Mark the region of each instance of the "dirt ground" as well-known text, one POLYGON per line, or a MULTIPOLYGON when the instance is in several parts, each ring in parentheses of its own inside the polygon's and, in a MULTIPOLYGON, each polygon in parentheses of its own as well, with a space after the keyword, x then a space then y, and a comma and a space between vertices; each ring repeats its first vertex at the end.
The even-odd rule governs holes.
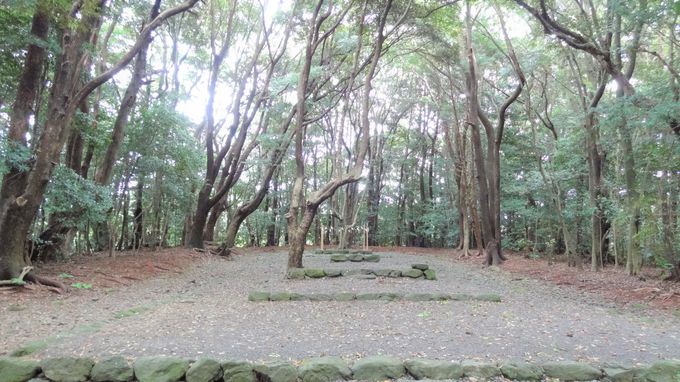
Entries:
MULTIPOLYGON (((640 277, 627 276, 623 267, 606 266, 601 272, 591 272, 586 268, 569 267, 564 261, 550 263, 545 259, 532 259, 520 253, 505 251, 510 260, 504 263, 501 268, 507 272, 589 292, 623 305, 645 304, 658 309, 672 311, 680 311, 680 283, 660 280, 664 272, 657 268, 645 267, 640 277)), ((117 252, 113 258, 105 254, 76 256, 65 262, 42 264, 38 265, 39 274, 70 284, 60 275, 71 274, 80 282, 101 289, 120 287, 168 273, 181 273, 195 261, 208 255, 180 248, 170 248, 159 251, 145 250, 138 252, 117 252)), ((443 257, 453 261, 474 265, 481 265, 482 259, 473 250, 467 258, 461 258, 459 251, 448 249, 416 248, 407 247, 372 247, 372 251, 384 251, 443 257)), ((46 288, 34 285, 29 285, 23 288, 8 288, 0 289, 0 303, 7 294, 18 299, 47 298, 53 294, 46 288)), ((280 247, 266 247, 264 248, 247 248, 239 251, 237 255, 280 252, 280 247)), ((69 292, 78 292, 72 288, 69 292)))
MULTIPOLYGON (((208 255, 181 248, 169 248, 157 251, 147 249, 136 251, 114 252, 113 258, 106 253, 97 253, 90 255, 81 255, 75 256, 66 261, 37 264, 36 269, 39 274, 60 282, 68 286, 77 283, 90 285, 90 289, 107 290, 132 285, 137 282, 167 274, 180 274, 189 267, 197 260, 208 255)), ((55 289, 43 287, 33 284, 29 284, 21 288, 0 288, 0 302, 16 300, 28 302, 33 299, 41 299, 54 297, 55 289)), ((79 293, 81 288, 76 288, 70 287, 67 293, 79 293)))
MULTIPOLYGON (((358 280, 348 276, 335 279, 294 281, 284 279, 285 253, 281 248, 254 248, 241 250, 233 262, 183 249, 118 253, 115 257, 100 255, 74 257, 68 262, 38 265, 39 273, 73 286, 64 295, 34 284, 23 288, 0 288, 0 356, 15 353, 36 358, 61 355, 98 357, 115 354, 128 356, 155 355, 206 356, 255 360, 287 359, 292 360, 321 355, 337 355, 347 358, 386 353, 404 358, 420 356, 443 359, 499 360, 503 359, 544 360, 567 359, 600 362, 647 363, 657 359, 680 358, 680 285, 659 280, 660 271, 646 268, 642 278, 627 277, 623 270, 610 267, 597 274, 512 253, 500 269, 483 268, 479 256, 460 259, 458 251, 414 248, 373 248, 383 259, 369 268, 407 268, 414 262, 426 262, 438 271, 438 281, 395 279, 358 280), (397 292, 497 293, 503 297, 502 303, 458 302, 315 302, 249 303, 246 296, 252 290, 328 293, 341 291, 364 292, 397 292)), ((308 253, 305 257, 306 266, 324 268, 368 267, 364 264, 329 264, 327 256, 308 253)))

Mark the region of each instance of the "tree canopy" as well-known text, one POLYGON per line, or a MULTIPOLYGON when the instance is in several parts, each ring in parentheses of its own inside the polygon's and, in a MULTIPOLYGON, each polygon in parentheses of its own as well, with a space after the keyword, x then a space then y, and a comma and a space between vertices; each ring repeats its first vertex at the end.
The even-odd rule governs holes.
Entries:
POLYGON ((465 257, 476 249, 490 266, 503 262, 508 249, 558 259, 596 271, 607 265, 625 266, 628 273, 636 276, 644 264, 664 268, 669 278, 680 279, 680 84, 679 1, 412 0, 270 1, 227 0, 105 1, 34 0, 4 2, 0 7, 0 177, 0 280, 15 278, 31 261, 69 257, 72 253, 168 246, 204 247, 226 257, 235 246, 290 246, 289 267, 301 267, 305 245, 334 244, 344 248, 362 244, 365 235, 370 245, 458 248, 465 257))

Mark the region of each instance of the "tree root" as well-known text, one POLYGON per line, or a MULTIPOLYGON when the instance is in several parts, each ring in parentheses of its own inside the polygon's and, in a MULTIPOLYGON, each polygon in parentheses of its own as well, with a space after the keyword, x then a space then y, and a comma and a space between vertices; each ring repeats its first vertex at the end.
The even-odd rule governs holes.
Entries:
POLYGON ((67 286, 59 281, 53 280, 49 278, 30 273, 26 275, 25 280, 31 282, 41 285, 47 286, 53 288, 48 288, 57 293, 62 293, 67 290, 67 286))
POLYGON ((210 253, 218 256, 223 258, 227 260, 233 260, 233 256, 231 255, 235 253, 235 252, 233 248, 220 247, 219 249, 218 247, 218 251, 210 251, 210 253))
POLYGON ((34 268, 30 266, 25 266, 22 270, 22 271, 18 277, 10 280, 0 280, 0 286, 20 286, 24 284, 25 284, 24 279, 29 272, 34 268))
POLYGON ((30 266, 25 266, 22 271, 18 277, 11 280, 0 280, 0 286, 21 286, 29 282, 48 287, 48 289, 60 294, 67 290, 67 286, 64 284, 58 281, 31 273, 34 267, 30 266))

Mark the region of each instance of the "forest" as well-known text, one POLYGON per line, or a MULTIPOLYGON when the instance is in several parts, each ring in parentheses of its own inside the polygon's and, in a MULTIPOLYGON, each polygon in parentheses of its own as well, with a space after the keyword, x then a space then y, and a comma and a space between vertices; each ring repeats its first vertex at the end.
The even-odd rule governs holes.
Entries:
POLYGON ((658 267, 667 279, 680 280, 680 23, 679 0, 440 0, 119 0, 5 0, 0 7, 0 177, 0 281, 49 281, 29 268, 33 263, 66 259, 73 255, 167 247, 207 248, 224 257, 243 246, 288 246, 288 268, 301 268, 305 246, 323 244, 346 248, 368 246, 454 248, 491 266, 503 263, 509 250, 594 271, 618 266, 634 277, 646 266, 658 267))

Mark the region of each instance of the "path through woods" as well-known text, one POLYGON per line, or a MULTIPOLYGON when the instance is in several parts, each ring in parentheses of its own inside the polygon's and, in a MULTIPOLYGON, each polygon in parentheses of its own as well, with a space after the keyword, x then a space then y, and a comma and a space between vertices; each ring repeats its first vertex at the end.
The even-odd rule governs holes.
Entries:
MULTIPOLYGON (((466 261, 459 261, 453 252, 398 248, 381 251, 382 260, 372 268, 407 268, 414 263, 426 263, 437 270, 439 280, 384 279, 362 280, 349 277, 299 281, 283 280, 286 259, 285 250, 252 249, 232 262, 179 249, 106 258, 77 259, 75 263, 55 264, 42 269, 46 275, 72 274, 70 281, 91 284, 92 288, 57 296, 41 288, 10 294, 7 290, 0 295, 0 356, 21 348, 35 351, 26 357, 77 356, 101 357, 117 353, 125 356, 158 355, 201 356, 255 360, 297 359, 324 354, 352 358, 383 353, 403 357, 494 360, 509 359, 542 360, 572 359, 593 362, 651 362, 660 358, 679 358, 680 320, 676 304, 663 310, 649 306, 672 300, 672 290, 653 292, 658 286, 653 280, 622 285, 627 296, 636 288, 638 299, 613 302, 605 287, 593 287, 607 280, 618 283, 617 272, 603 272, 592 276, 604 279, 569 278, 569 273, 561 272, 560 286, 554 283, 549 272, 540 271, 545 264, 516 255, 502 269, 484 268, 466 261), (502 296, 502 303, 482 302, 296 302, 248 303, 247 292, 254 290, 329 293, 340 291, 365 292, 398 291, 408 293, 442 292, 455 293, 496 293, 502 296)), ((305 259, 308 267, 341 268, 367 268, 363 263, 328 264, 327 256, 308 253, 305 259)))

